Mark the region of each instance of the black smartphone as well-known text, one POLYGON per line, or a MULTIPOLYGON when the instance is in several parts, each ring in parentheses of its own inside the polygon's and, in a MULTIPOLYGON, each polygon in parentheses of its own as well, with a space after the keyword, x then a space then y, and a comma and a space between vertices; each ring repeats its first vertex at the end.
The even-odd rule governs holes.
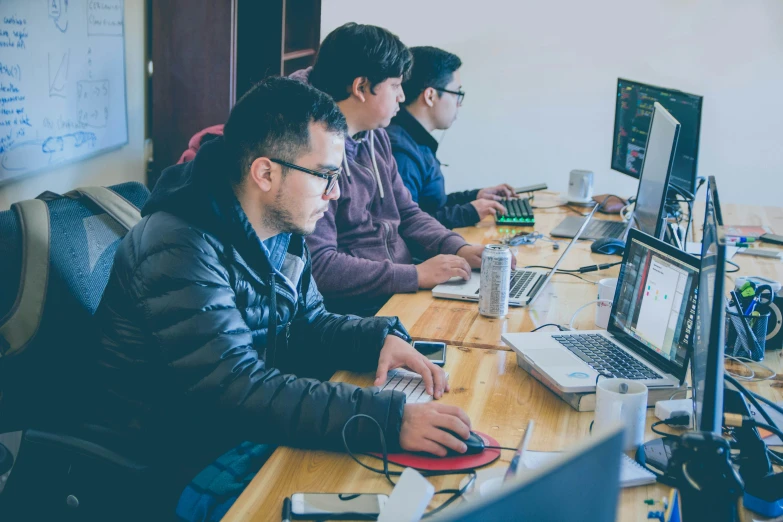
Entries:
POLYGON ((433 363, 441 367, 445 365, 446 355, 446 344, 443 342, 417 341, 413 341, 413 347, 428 358, 433 363))
POLYGON ((518 187, 514 189, 516 194, 533 192, 542 190, 546 190, 548 187, 546 183, 539 183, 541 184, 529 185, 531 186, 518 187))
POLYGON ((291 496, 292 516, 296 519, 310 519, 327 517, 331 519, 364 520, 376 520, 389 497, 384 494, 349 494, 327 493, 295 493, 291 496))
POLYGON ((783 235, 778 235, 769 233, 765 233, 759 237, 760 240, 765 242, 774 244, 783 245, 783 235))

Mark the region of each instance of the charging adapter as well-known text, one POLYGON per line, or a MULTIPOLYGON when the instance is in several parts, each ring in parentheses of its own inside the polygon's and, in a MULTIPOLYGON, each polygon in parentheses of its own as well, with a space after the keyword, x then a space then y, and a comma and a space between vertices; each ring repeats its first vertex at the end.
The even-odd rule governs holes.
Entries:
POLYGON ((676 400, 669 400, 659 401, 655 403, 655 416, 662 421, 666 421, 674 417, 687 416, 689 422, 681 424, 691 427, 693 423, 692 419, 693 413, 693 403, 691 399, 678 399, 676 400))
POLYGON ((421 519, 435 492, 434 486, 430 483, 418 472, 412 468, 405 468, 377 520, 381 522, 415 522, 421 519))

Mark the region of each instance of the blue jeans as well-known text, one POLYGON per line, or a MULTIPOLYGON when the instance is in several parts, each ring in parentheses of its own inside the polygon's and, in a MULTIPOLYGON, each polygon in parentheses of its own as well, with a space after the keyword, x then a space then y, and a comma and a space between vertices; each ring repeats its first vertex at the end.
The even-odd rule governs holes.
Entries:
POLYGON ((222 455, 198 474, 183 491, 177 504, 176 513, 178 519, 184 522, 217 522, 222 519, 238 497, 275 450, 277 446, 251 443, 246 441, 222 455))

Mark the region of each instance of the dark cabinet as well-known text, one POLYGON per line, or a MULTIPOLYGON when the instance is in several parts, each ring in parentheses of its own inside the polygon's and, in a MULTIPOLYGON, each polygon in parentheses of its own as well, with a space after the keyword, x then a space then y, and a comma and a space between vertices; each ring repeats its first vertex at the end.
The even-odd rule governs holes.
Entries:
POLYGON ((150 96, 148 118, 152 140, 154 161, 150 169, 149 185, 153 186, 161 170, 175 163, 186 147, 191 136, 205 127, 225 122, 233 104, 257 82, 270 75, 285 75, 313 64, 320 40, 320 20, 321 0, 150 0, 148 4, 149 50, 151 62, 150 96))

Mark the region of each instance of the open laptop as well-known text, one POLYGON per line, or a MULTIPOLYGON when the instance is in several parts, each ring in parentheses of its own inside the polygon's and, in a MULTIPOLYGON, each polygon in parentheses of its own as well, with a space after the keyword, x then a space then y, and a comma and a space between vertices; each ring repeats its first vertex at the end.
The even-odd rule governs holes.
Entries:
POLYGON ((620 476, 623 434, 622 428, 618 427, 585 439, 557 459, 534 470, 530 470, 507 481, 498 489, 452 507, 447 508, 431 520, 442 522, 492 521, 503 520, 546 521, 550 520, 576 522, 608 521, 615 520, 620 492, 620 476))
MULTIPOLYGON (((680 130, 680 123, 659 103, 655 102, 645 149, 645 153, 640 171, 637 195, 633 215, 639 229, 648 234, 661 239, 664 232, 664 207, 676 151, 680 130)), ((624 239, 629 228, 628 224, 622 222, 594 219, 582 235, 586 239, 597 239, 605 237, 624 239)), ((584 218, 569 215, 550 233, 554 237, 572 237, 584 218)))
POLYGON ((630 230, 629 236, 610 314, 608 330, 576 331, 553 333, 506 333, 500 337, 551 385, 567 393, 594 391, 597 375, 637 380, 652 388, 678 387, 683 381, 686 373, 694 323, 699 272, 699 260, 638 230, 630 230))
MULTIPOLYGON (((530 269, 520 268, 511 271, 509 302, 510 306, 524 306, 532 303, 543 290, 573 246, 579 239, 583 231, 590 222, 598 207, 596 205, 586 218, 569 244, 551 270, 530 269)), ((480 279, 480 272, 472 270, 470 279, 466 281, 460 278, 437 285, 432 291, 434 297, 471 301, 479 301, 480 279)))

